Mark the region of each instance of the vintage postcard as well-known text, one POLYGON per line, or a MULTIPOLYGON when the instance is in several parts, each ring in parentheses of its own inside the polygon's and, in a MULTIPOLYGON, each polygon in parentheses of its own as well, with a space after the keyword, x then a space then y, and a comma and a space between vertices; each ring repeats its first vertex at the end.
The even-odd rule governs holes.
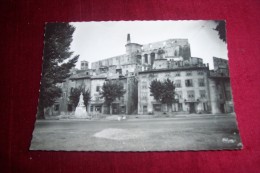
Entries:
POLYGON ((184 20, 182 21, 126 21, 92 22, 46 23, 45 31, 42 74, 36 122, 31 143, 30 150, 95 151, 168 151, 241 149, 242 145, 237 124, 231 87, 228 60, 225 21, 215 20, 184 20))

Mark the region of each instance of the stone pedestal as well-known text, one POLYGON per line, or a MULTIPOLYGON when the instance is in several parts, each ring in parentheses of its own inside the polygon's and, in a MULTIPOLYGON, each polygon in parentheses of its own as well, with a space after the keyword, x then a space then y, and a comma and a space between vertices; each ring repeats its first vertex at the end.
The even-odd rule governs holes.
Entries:
POLYGON ((75 113, 75 118, 89 118, 88 114, 87 113, 85 105, 84 106, 83 94, 81 93, 78 105, 76 108, 75 113))

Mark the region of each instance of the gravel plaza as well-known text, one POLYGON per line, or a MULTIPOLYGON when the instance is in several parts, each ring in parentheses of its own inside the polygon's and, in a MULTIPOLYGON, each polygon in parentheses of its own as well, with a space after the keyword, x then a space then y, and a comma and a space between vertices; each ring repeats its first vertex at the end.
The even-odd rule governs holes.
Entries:
POLYGON ((30 150, 54 150, 87 151, 156 151, 160 145, 160 151, 176 150, 211 150, 234 149, 241 149, 242 147, 234 114, 229 114, 227 115, 217 115, 177 116, 173 118, 151 118, 135 119, 135 118, 117 121, 117 119, 89 120, 81 120, 77 119, 71 120, 64 119, 58 120, 37 120, 31 144, 30 150))

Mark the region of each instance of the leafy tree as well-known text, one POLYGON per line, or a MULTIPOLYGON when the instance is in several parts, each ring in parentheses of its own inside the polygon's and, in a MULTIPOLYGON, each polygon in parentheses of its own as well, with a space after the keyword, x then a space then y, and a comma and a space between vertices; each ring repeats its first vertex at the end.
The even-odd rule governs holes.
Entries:
POLYGON ((165 104, 167 104, 168 112, 172 112, 172 105, 175 100, 175 86, 173 82, 174 81, 172 81, 168 79, 167 80, 166 79, 162 85, 163 85, 162 99, 161 102, 165 104))
POLYGON ((225 42, 226 42, 226 22, 224 20, 220 20, 218 21, 214 21, 217 22, 217 25, 215 29, 213 30, 216 30, 218 32, 219 38, 225 42))
POLYGON ((44 119, 44 108, 52 106, 55 102, 56 99, 60 97, 62 92, 60 87, 56 85, 63 82, 70 76, 70 71, 72 67, 74 67, 77 61, 79 56, 72 56, 73 52, 70 51, 70 45, 72 41, 72 36, 75 30, 73 26, 68 23, 46 23, 43 57, 42 77, 41 82, 39 99, 37 117, 39 119, 44 119))
POLYGON ((125 93, 126 92, 123 87, 122 82, 121 84, 118 80, 116 81, 109 80, 103 84, 102 89, 100 92, 101 98, 104 98, 107 105, 109 109, 109 112, 111 115, 112 111, 111 106, 114 101, 118 98, 122 97, 125 93))
POLYGON ((73 105, 76 108, 79 102, 80 94, 83 93, 83 98, 84 104, 87 110, 87 107, 91 99, 90 93, 89 90, 84 91, 84 89, 78 88, 72 88, 70 94, 70 98, 69 96, 70 101, 73 105))
POLYGON ((87 108, 88 105, 91 100, 91 99, 90 91, 89 90, 85 90, 87 91, 83 92, 83 98, 85 107, 87 108))
POLYGON ((163 85, 162 82, 161 82, 156 79, 152 81, 149 88, 150 88, 150 91, 155 100, 161 102, 163 89, 163 85))
POLYGON ((79 100, 81 92, 81 90, 77 88, 71 88, 70 96, 69 97, 70 101, 74 107, 77 107, 79 100))
POLYGON ((172 110, 172 104, 175 100, 175 87, 174 82, 168 79, 163 82, 159 81, 156 79, 152 81, 149 88, 150 88, 150 91, 155 100, 162 103, 163 104, 167 104, 168 112, 171 112, 172 110))

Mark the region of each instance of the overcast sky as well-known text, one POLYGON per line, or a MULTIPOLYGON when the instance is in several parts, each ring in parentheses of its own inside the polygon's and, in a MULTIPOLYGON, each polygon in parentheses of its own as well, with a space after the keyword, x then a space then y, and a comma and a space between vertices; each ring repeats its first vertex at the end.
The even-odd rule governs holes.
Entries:
POLYGON ((131 34, 131 42, 135 43, 144 44, 176 38, 186 38, 189 40, 191 51, 191 56, 195 57, 199 57, 203 59, 205 63, 209 63, 212 70, 213 66, 213 62, 212 58, 213 56, 227 59, 227 45, 223 41, 219 39, 218 33, 214 29, 216 25, 215 21, 198 20, 196 21, 134 21, 128 22, 124 21, 116 22, 76 22, 70 23, 77 28, 76 29, 73 35, 73 41, 71 45, 71 50, 76 54, 80 55, 80 57, 76 67, 79 68, 80 60, 86 60, 92 62, 119 55, 125 54, 125 46, 128 32, 131 34))

